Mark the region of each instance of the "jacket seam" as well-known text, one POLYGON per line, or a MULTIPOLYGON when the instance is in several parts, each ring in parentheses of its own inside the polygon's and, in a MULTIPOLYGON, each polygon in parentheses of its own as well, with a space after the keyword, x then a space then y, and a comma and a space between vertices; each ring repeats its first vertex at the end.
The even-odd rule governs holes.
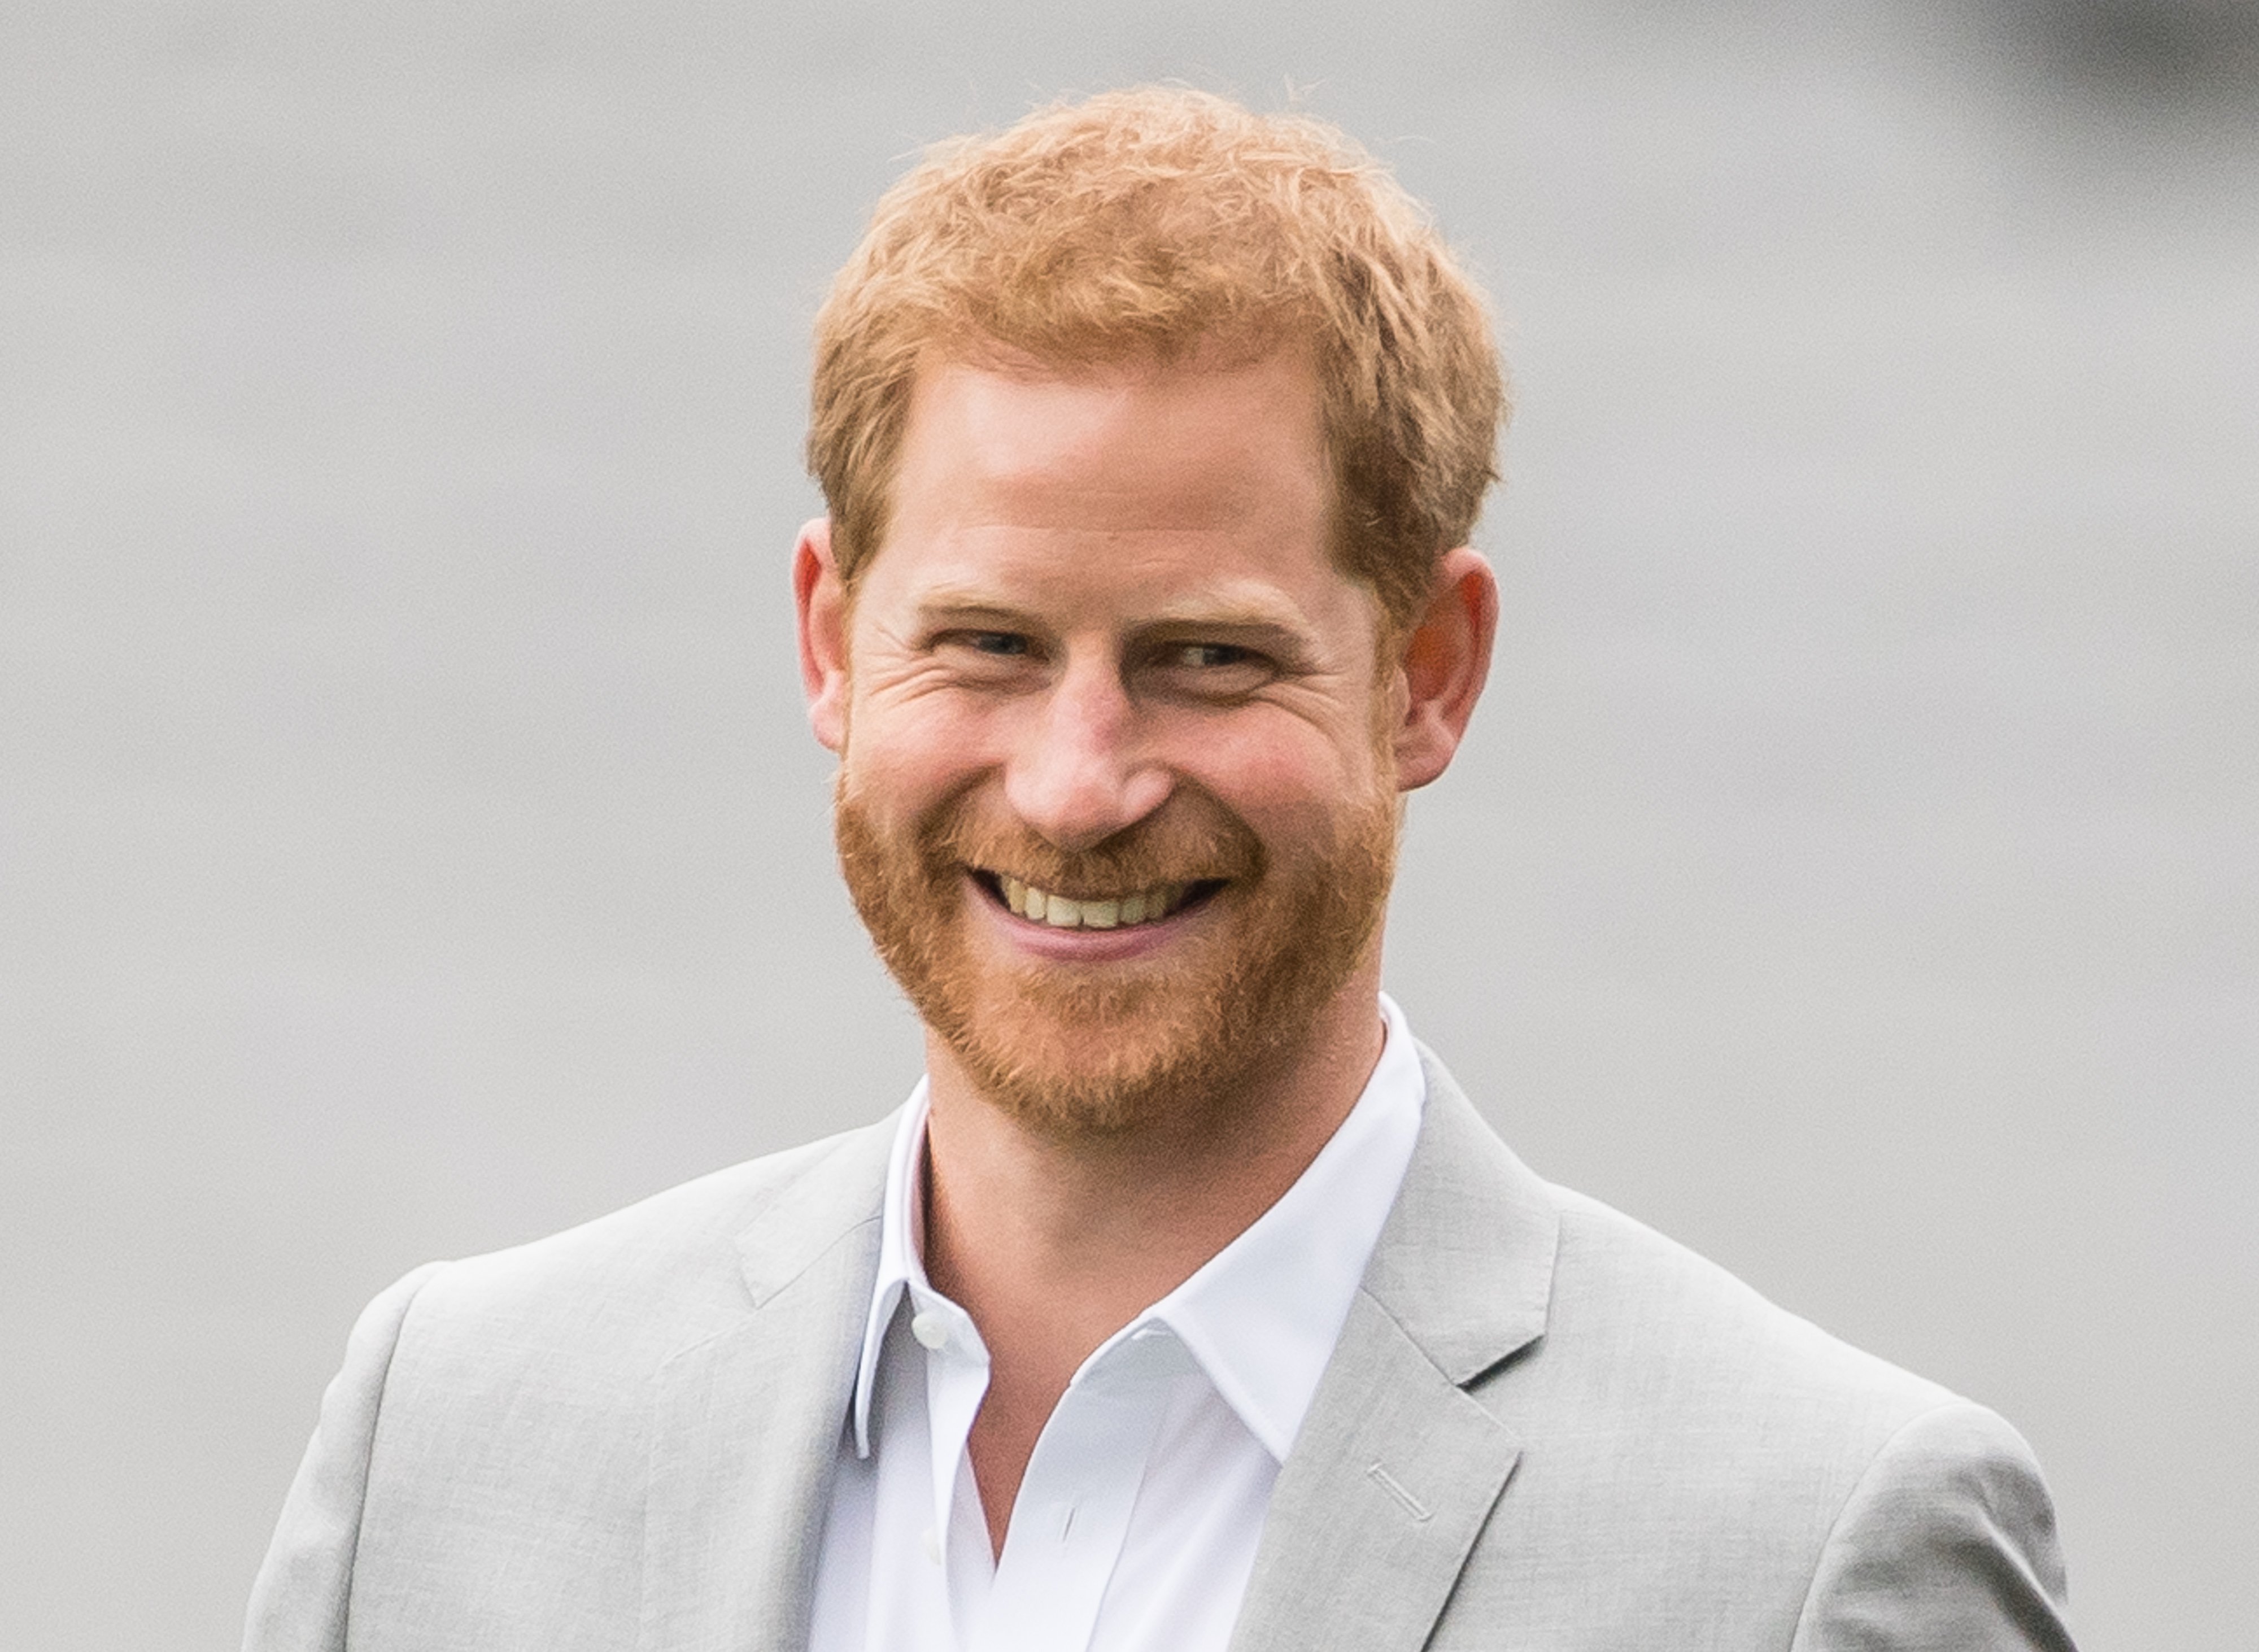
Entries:
POLYGON ((359 1581, 358 1553, 360 1546, 370 1485, 374 1478, 377 1437, 388 1395, 390 1374, 409 1330, 409 1321, 425 1288, 454 1264, 451 1259, 424 1264, 420 1271, 425 1276, 417 1281, 403 1304, 386 1351, 382 1371, 378 1378, 376 1399, 372 1408, 364 1456, 364 1471, 354 1515, 339 1632, 340 1648, 350 1648, 353 1600, 359 1581))
POLYGON ((1947 1411, 1970 1402, 1955 1396, 1942 1399, 1906 1418, 1879 1443, 1847 1493, 1830 1522, 1825 1540, 1820 1545, 1788 1647, 1791 1652, 1803 1643, 1806 1630, 1814 1615, 1820 1580, 1842 1538, 1845 1520, 1861 1499, 1882 1463, 1910 1430, 1947 1411))

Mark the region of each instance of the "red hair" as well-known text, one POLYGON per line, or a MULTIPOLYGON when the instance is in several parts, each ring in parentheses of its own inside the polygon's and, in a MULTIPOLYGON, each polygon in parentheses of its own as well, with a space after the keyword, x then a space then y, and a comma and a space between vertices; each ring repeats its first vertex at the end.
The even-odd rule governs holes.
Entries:
POLYGON ((1468 538, 1495 470, 1495 440, 1507 410, 1505 383, 1482 300, 1417 204, 1380 166, 1333 127, 1304 117, 1257 115, 1217 97, 1187 90, 1145 87, 1042 109, 1004 132, 939 145, 880 200, 864 240, 837 277, 816 320, 808 460, 832 514, 834 553, 850 586, 885 538, 891 482, 917 367, 935 355, 975 357, 996 344, 1065 367, 1142 356, 1172 361, 1211 344, 1255 354, 1291 344, 1311 352, 1336 492, 1336 558, 1345 573, 1371 585, 1392 621, 1407 624, 1425 606, 1439 556, 1468 538))

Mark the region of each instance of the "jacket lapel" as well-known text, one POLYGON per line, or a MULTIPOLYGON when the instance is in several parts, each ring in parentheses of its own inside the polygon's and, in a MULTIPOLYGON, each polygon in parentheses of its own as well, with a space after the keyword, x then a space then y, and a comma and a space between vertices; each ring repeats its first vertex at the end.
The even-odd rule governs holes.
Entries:
POLYGON ((1469 1553, 1517 1463, 1522 1444, 1513 1430, 1464 1392, 1464 1385, 1543 1335, 1559 1224, 1543 1183, 1512 1157, 1432 1056, 1422 1050, 1429 1093, 1419 1143, 1343 1332, 1276 1486, 1231 1652, 1414 1652, 1427 1641, 1469 1553))
POLYGON ((816 1557, 876 1265, 890 1122, 837 1140, 776 1196, 738 1240, 748 1303, 730 1325, 669 1357, 657 1375, 645 1533, 645 1590, 638 1643, 643 1652, 776 1652, 806 1646, 816 1557))

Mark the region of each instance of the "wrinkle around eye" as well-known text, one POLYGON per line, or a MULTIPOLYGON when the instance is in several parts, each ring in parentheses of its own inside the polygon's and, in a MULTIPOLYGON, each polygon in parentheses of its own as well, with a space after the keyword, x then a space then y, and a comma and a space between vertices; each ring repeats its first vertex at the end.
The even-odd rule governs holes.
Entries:
POLYGON ((1344 704, 1363 704, 1362 698, 1350 696, 1349 679, 1343 674, 1326 673, 1296 673, 1273 669, 1268 680, 1237 695, 1207 695, 1225 709, 1243 705, 1259 705, 1313 727, 1323 727, 1340 719, 1344 704))
MULTIPOLYGON (((969 687, 991 686, 976 680, 956 663, 927 652, 896 652, 864 667, 865 695, 874 700, 898 704, 969 687)), ((1008 667, 1019 662, 1008 657, 999 663, 1008 667)))

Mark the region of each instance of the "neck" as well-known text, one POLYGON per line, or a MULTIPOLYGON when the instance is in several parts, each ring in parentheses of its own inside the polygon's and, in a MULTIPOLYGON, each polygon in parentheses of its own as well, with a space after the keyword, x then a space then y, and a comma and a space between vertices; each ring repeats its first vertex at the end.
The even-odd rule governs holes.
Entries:
POLYGON ((991 1354, 991 1383, 971 1441, 975 1472, 998 1551, 1020 1478, 1043 1426, 1075 1371, 1115 1330, 1188 1278, 1271 1207, 1299 1178, 1355 1105, 1382 1050, 1376 956, 1322 1010, 1308 1036, 1244 1083, 1226 1118, 1206 1107, 1115 1137, 1065 1136, 1033 1127, 983 1098, 946 1047, 930 1036, 925 1264, 930 1278, 973 1317, 991 1354))

